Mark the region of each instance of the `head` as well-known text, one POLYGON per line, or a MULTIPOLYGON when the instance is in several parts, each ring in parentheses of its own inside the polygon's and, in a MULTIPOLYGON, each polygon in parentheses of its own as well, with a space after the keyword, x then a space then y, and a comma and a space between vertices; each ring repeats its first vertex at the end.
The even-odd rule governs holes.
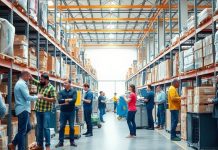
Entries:
POLYGON ((135 85, 131 84, 129 87, 129 91, 135 93, 136 92, 135 85))
POLYGON ((24 81, 28 82, 30 78, 30 73, 27 71, 22 71, 20 76, 24 81))
POLYGON ((65 80, 64 83, 64 88, 68 90, 72 87, 71 86, 72 81, 70 80, 65 80))
POLYGON ((100 91, 100 96, 103 96, 104 94, 104 92, 102 91, 100 91))
POLYGON ((178 79, 174 79, 172 82, 172 84, 175 88, 179 88, 179 86, 180 84, 178 79))
POLYGON ((114 96, 117 96, 117 93, 114 93, 114 96))
POLYGON ((47 73, 43 73, 42 75, 41 73, 40 84, 41 86, 45 86, 48 85, 49 81, 49 75, 47 73))
POLYGON ((103 96, 105 96, 105 92, 103 92, 103 96))
POLYGON ((156 92, 160 92, 162 90, 161 86, 157 86, 156 88, 156 92))
POLYGON ((90 87, 88 83, 85 83, 83 86, 84 90, 87 91, 88 91, 90 87))
POLYGON ((152 90, 152 86, 151 85, 147 85, 147 90, 150 91, 152 90))

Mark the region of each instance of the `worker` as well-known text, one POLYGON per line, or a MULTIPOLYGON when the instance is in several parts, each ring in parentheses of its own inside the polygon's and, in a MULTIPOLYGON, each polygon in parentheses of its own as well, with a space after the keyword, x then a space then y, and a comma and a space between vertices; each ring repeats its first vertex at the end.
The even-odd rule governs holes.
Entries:
POLYGON ((114 102, 114 113, 116 113, 117 105, 118 102, 117 93, 114 93, 114 97, 112 98, 114 102))
POLYGON ((29 94, 28 83, 28 82, 30 78, 30 73, 27 71, 22 71, 21 74, 20 78, 15 85, 14 89, 15 105, 15 111, 16 115, 18 118, 18 132, 15 137, 13 141, 8 145, 8 149, 11 150, 15 150, 17 145, 18 145, 18 150, 24 150, 25 148, 25 141, 27 133, 31 130, 30 116, 31 110, 31 101, 35 101, 39 98, 42 98, 43 96, 39 94, 36 96, 32 96, 29 94))
POLYGON ((128 137, 127 135, 127 138, 132 138, 136 136, 136 130, 135 115, 137 110, 136 107, 136 102, 137 98, 136 94, 135 85, 131 84, 129 87, 130 94, 128 98, 125 95, 124 98, 127 103, 128 103, 128 107, 127 122, 129 129, 130 133, 128 137))
POLYGON ((180 80, 175 79, 172 82, 172 84, 169 89, 168 92, 168 105, 169 105, 168 107, 171 113, 171 140, 174 141, 178 141, 182 140, 178 137, 177 138, 176 131, 177 125, 178 123, 179 111, 181 108, 181 100, 183 100, 186 98, 184 97, 180 97, 177 91, 177 87, 178 89, 180 84, 179 81, 180 80))
POLYGON ((103 116, 105 112, 105 99, 104 92, 102 91, 100 91, 100 96, 98 98, 98 107, 100 114, 99 112, 100 120, 103 124, 105 122, 103 118, 103 116))
POLYGON ((39 98, 36 102, 35 108, 37 121, 37 145, 32 149, 35 150, 39 150, 43 149, 43 143, 45 137, 45 142, 46 150, 50 150, 50 128, 50 123, 51 119, 50 115, 52 110, 52 105, 55 103, 56 99, 57 96, 55 87, 49 82, 49 75, 46 73, 42 73, 39 81, 35 79, 31 76, 31 79, 32 81, 37 87, 38 92, 43 95, 43 98, 39 98))
POLYGON ((143 99, 146 105, 145 104, 147 111, 148 123, 148 127, 145 129, 150 130, 154 130, 154 125, 153 114, 152 114, 154 106, 154 91, 153 93, 151 85, 148 85, 146 89, 147 89, 147 93, 144 99, 143 99))
POLYGON ((103 92, 104 102, 104 110, 103 108, 104 112, 103 114, 105 115, 106 113, 106 101, 107 103, 106 99, 107 99, 105 95, 105 92, 103 92))
POLYGON ((0 119, 1 119, 5 116, 6 112, 6 106, 4 102, 3 103, 3 98, 0 92, 0 119))
POLYGON ((157 94, 156 95, 156 99, 155 103, 157 104, 158 108, 157 116, 158 120, 158 124, 156 128, 160 130, 162 130, 164 128, 165 120, 165 109, 166 99, 166 95, 164 91, 162 90, 161 86, 157 86, 156 90, 157 94))
POLYGON ((92 90, 91 92, 89 84, 86 83, 83 85, 85 93, 84 99, 82 99, 83 103, 84 113, 85 120, 87 127, 87 132, 82 135, 85 135, 86 137, 90 137, 93 136, 92 127, 91 117, 92 111, 93 95, 92 90))
POLYGON ((70 80, 65 80, 64 83, 64 89, 59 92, 58 97, 58 101, 60 105, 60 122, 59 139, 59 143, 55 146, 56 148, 65 146, 64 145, 64 136, 65 128, 68 120, 69 123, 70 131, 69 137, 70 135, 70 145, 76 147, 78 147, 77 146, 74 141, 74 129, 75 111, 75 104, 77 97, 77 92, 75 89, 71 88, 71 85, 72 81, 70 80))

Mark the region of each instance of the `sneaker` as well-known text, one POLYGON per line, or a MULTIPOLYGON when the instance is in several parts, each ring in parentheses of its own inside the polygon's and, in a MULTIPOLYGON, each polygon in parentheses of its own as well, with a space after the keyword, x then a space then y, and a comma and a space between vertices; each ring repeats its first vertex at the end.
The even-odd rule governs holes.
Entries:
POLYGON ((157 129, 161 127, 159 125, 154 128, 157 129))
POLYGON ((86 137, 92 137, 93 135, 94 134, 90 133, 85 136, 86 137))
POLYGON ((175 137, 170 139, 173 141, 181 141, 181 138, 177 137, 175 137))
POLYGON ((83 135, 86 135, 90 133, 87 132, 85 133, 81 134, 83 135))
POLYGON ((9 143, 11 144, 8 144, 8 150, 15 150, 15 145, 13 143, 9 143))
POLYGON ((76 147, 78 146, 74 143, 76 142, 71 142, 70 145, 74 147, 76 147))
POLYGON ((64 143, 59 142, 55 147, 56 148, 65 146, 62 144, 64 143))

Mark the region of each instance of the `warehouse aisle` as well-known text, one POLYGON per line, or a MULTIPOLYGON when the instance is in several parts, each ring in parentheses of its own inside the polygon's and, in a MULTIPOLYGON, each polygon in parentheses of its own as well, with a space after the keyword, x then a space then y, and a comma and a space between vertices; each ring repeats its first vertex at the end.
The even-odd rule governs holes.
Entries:
POLYGON ((118 121, 113 113, 107 113, 105 117, 106 122, 101 129, 94 128, 94 136, 91 138, 87 138, 83 137, 76 141, 79 147, 75 148, 69 146, 69 141, 65 139, 65 144, 66 146, 62 148, 56 149, 54 147, 58 142, 58 134, 52 141, 52 150, 69 150, 73 149, 84 150, 120 150, 118 149, 127 150, 182 150, 182 148, 178 146, 174 143, 167 139, 163 136, 159 134, 155 131, 139 130, 137 130, 137 138, 131 139, 124 138, 128 135, 128 130, 127 125, 125 120, 119 121, 118 121))

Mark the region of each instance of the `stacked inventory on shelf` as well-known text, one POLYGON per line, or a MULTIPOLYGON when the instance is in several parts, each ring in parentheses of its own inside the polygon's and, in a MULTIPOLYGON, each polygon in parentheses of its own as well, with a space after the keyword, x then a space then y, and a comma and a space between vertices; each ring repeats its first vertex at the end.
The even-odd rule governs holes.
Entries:
MULTIPOLYGON (((56 86, 57 92, 62 88, 62 84, 64 80, 72 77, 74 81, 72 85, 75 88, 80 92, 84 82, 83 78, 90 78, 93 90, 97 90, 97 85, 96 72, 86 69, 82 63, 81 50, 78 38, 74 33, 74 35, 66 34, 65 26, 62 26, 54 20, 54 22, 49 22, 47 16, 54 14, 53 17, 57 16, 57 10, 55 13, 51 12, 48 8, 48 2, 43 0, 31 0, 27 6, 27 0, 16 1, 2 0, 0 2, 0 71, 1 69, 0 78, 0 91, 6 103, 6 106, 11 109, 4 119, 2 121, 0 125, 0 149, 7 149, 7 145, 12 139, 17 132, 17 119, 14 114, 15 98, 14 99, 13 89, 19 77, 19 72, 23 70, 28 70, 35 78, 43 72, 47 72, 50 77, 51 83, 56 86), (72 45, 67 41, 69 41, 75 38, 78 40, 72 45), (6 129, 10 129, 8 134, 6 129), (21 21, 24 25, 20 26, 21 21), (7 17, 9 13, 11 17, 7 17)), ((35 128, 28 135, 28 148, 35 140, 35 128)), ((30 120, 34 127, 36 125, 36 121, 34 109, 34 103, 32 104, 30 120)), ((29 85, 29 90, 31 94, 36 94, 37 87, 33 85, 29 85)))

